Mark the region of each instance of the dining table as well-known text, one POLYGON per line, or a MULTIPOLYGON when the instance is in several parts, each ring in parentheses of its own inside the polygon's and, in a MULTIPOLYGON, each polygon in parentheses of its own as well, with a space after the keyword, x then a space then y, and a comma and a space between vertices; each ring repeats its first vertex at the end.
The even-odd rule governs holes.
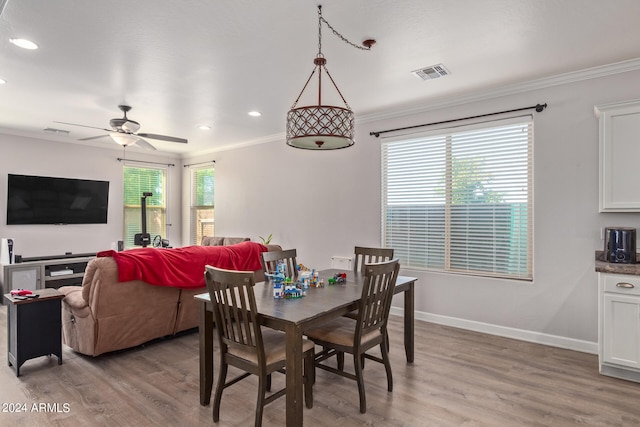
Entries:
MULTIPOLYGON (((254 291, 259 318, 263 326, 282 331, 286 333, 286 385, 286 426, 302 426, 304 401, 303 396, 303 364, 302 341, 305 330, 357 309, 361 296, 364 278, 364 273, 352 271, 346 272, 346 281, 342 283, 329 284, 328 279, 346 271, 337 269, 319 270, 319 276, 324 282, 323 287, 310 287, 305 290, 305 295, 298 298, 274 298, 273 286, 269 281, 256 283, 254 291)), ((214 369, 214 351, 213 347, 214 327, 213 307, 208 292, 193 296, 199 306, 199 354, 200 376, 200 404, 204 406, 209 404, 213 385, 214 369)), ((417 277, 398 276, 394 290, 395 294, 404 293, 404 344, 407 363, 413 363, 414 357, 414 285, 417 277)))

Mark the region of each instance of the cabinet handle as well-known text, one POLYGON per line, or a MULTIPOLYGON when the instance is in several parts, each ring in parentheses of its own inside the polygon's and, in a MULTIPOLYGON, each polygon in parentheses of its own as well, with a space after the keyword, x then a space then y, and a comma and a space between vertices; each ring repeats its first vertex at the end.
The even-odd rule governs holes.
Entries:
POLYGON ((620 282, 615 285, 620 288, 625 288, 630 289, 634 288, 634 285, 630 283, 622 282, 620 282))

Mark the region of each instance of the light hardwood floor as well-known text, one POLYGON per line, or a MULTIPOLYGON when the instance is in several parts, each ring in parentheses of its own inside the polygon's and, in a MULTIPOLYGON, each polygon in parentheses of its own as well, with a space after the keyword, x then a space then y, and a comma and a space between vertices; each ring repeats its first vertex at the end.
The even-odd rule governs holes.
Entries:
MULTIPOLYGON (((368 409, 366 414, 359 414, 356 383, 318 369, 314 395, 314 408, 304 410, 305 426, 556 426, 640 426, 640 384, 598 375, 597 356, 416 321, 416 363, 407 365, 403 356, 401 319, 392 315, 390 328, 394 392, 387 393, 384 368, 368 360, 365 369, 365 377, 368 409)), ((210 407, 199 406, 198 359, 198 335, 193 333, 94 358, 82 356, 65 347, 62 366, 58 366, 56 357, 41 357, 24 363, 19 379, 7 365, 6 306, 0 306, 0 404, 0 426, 190 426, 213 425, 210 407), (4 412, 16 406, 26 408, 26 413, 4 412)), ((249 426, 253 424, 257 384, 254 379, 247 379, 224 391, 219 426, 249 426)), ((284 426, 285 399, 281 398, 265 408, 263 426, 284 426)), ((274 376, 274 390, 283 384, 283 376, 274 376)), ((346 369, 353 366, 347 359, 346 369)))

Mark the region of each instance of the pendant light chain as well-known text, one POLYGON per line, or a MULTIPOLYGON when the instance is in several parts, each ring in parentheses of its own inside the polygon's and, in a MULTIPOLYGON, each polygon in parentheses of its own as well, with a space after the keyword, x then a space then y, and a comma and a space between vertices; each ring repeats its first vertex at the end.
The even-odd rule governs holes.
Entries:
POLYGON ((332 32, 339 38, 346 43, 356 48, 363 50, 371 50, 371 46, 361 46, 356 44, 352 42, 347 39, 333 28, 329 23, 327 20, 322 17, 321 12, 319 12, 320 14, 320 21, 325 23, 332 32))
POLYGON ((318 23, 318 53, 317 57, 321 57, 323 56, 322 51, 322 23, 323 19, 321 10, 322 6, 320 4, 318 7, 318 18, 319 16, 318 23))

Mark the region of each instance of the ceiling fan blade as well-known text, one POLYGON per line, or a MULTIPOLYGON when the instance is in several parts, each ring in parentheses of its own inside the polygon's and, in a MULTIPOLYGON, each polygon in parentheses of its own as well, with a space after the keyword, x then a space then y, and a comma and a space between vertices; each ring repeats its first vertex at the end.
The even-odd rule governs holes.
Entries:
POLYGON ((64 124, 74 126, 84 127, 89 128, 103 130, 109 132, 113 130, 109 129, 85 125, 70 123, 66 122, 54 121, 54 123, 64 124))
POLYGON ((141 148, 149 150, 157 150, 153 145, 141 138, 138 138, 134 144, 132 145, 136 145, 140 147, 141 148))
POLYGON ((188 141, 187 139, 174 137, 163 135, 154 134, 146 133, 138 133, 135 135, 142 137, 148 138, 165 141, 181 143, 187 143, 188 141))
POLYGON ((78 139, 80 141, 85 141, 104 138, 110 137, 107 135, 99 135, 101 136, 96 136, 84 138, 78 139))

